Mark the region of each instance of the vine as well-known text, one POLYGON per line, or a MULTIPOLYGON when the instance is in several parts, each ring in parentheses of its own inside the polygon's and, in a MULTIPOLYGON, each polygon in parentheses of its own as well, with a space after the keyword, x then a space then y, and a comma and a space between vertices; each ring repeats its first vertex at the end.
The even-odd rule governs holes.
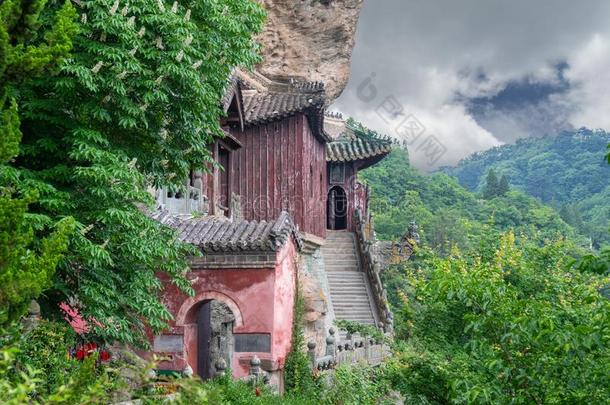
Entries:
POLYGON ((297 294, 295 299, 292 334, 292 347, 287 356, 284 370, 285 374, 284 378, 285 386, 286 393, 314 393, 317 385, 310 369, 309 360, 305 351, 305 340, 303 327, 304 301, 299 289, 297 287, 297 294))

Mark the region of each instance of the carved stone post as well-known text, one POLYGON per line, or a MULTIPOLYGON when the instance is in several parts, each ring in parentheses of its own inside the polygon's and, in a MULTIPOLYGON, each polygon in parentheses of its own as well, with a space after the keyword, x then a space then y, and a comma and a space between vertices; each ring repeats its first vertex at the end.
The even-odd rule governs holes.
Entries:
POLYGON ((250 370, 248 379, 253 386, 256 386, 262 383, 266 384, 270 381, 269 377, 265 371, 261 369, 260 364, 261 366, 261 360, 255 355, 250 361, 250 370))
POLYGON ((313 370, 316 366, 316 354, 315 350, 316 346, 316 342, 311 341, 307 343, 308 351, 308 356, 310 361, 310 365, 313 370))
POLYGON ((187 363, 184 368, 182 372, 184 376, 188 377, 186 378, 191 378, 194 374, 192 367, 187 363))
POLYGON ((250 361, 250 370, 249 374, 252 376, 257 376, 259 375, 261 370, 260 366, 261 362, 259 358, 255 355, 250 361))
POLYGON ((39 304, 34 300, 32 300, 29 306, 28 311, 28 316, 23 320, 24 328, 24 332, 26 333, 36 328, 41 317, 40 314, 41 313, 39 304))
POLYGON ((335 359, 335 330, 332 326, 329 330, 329 335, 326 339, 326 353, 324 353, 328 356, 332 356, 333 360, 335 359))
POLYGON ((224 376, 227 366, 226 362, 223 358, 219 358, 215 363, 215 367, 216 371, 215 376, 218 377, 224 376))

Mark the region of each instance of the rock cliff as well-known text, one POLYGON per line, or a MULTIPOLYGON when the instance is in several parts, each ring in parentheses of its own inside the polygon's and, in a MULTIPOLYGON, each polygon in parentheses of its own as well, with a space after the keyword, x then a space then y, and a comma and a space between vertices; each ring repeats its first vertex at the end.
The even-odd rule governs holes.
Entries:
POLYGON ((349 77, 351 56, 354 43, 357 23, 363 0, 260 0, 268 14, 268 20, 265 28, 258 39, 263 46, 263 61, 258 67, 259 72, 270 78, 281 76, 290 76, 309 81, 321 81, 325 83, 328 105, 342 93, 349 77))

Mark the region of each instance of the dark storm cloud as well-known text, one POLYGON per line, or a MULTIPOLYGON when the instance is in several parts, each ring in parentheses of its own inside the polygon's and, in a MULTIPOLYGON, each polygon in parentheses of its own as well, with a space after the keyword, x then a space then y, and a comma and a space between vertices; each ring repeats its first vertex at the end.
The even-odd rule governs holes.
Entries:
MULTIPOLYGON (((352 62, 352 75, 348 86, 335 106, 343 112, 361 119, 370 126, 391 134, 397 130, 374 111, 389 96, 401 104, 405 117, 413 113, 429 133, 446 145, 447 153, 431 165, 452 164, 469 153, 533 134, 550 133, 572 126, 610 127, 610 119, 603 112, 610 104, 610 80, 610 23, 610 1, 596 0, 581 2, 558 0, 519 1, 481 0, 365 0, 352 62), (377 95, 373 100, 364 99, 358 92, 359 85, 369 77, 377 95)), ((428 164, 424 156, 417 156, 413 145, 411 149, 414 163, 423 168, 428 164)))

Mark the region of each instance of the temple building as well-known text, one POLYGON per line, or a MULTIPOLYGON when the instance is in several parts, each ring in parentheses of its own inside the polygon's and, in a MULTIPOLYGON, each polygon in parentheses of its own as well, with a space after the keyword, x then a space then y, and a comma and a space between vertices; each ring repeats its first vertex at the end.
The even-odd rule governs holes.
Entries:
POLYGON ((280 78, 268 78, 256 73, 236 72, 221 102, 226 114, 221 123, 225 136, 210 146, 214 163, 204 164, 185 181, 185 191, 175 193, 157 190, 158 209, 154 214, 155 219, 176 229, 181 239, 198 247, 203 254, 191 260, 191 271, 188 275, 196 294, 190 298, 168 282, 162 298, 174 316, 170 330, 159 336, 152 337, 153 351, 166 359, 159 367, 181 371, 188 367, 203 378, 213 377, 216 364, 232 369, 235 378, 245 377, 252 356, 257 356, 275 384, 281 387, 284 362, 290 350, 295 301, 298 288, 304 296, 308 338, 322 340, 335 319, 353 320, 391 329, 391 314, 365 239, 372 237, 368 206, 369 188, 357 180, 357 172, 374 164, 391 152, 392 141, 326 112, 323 84, 280 78))

